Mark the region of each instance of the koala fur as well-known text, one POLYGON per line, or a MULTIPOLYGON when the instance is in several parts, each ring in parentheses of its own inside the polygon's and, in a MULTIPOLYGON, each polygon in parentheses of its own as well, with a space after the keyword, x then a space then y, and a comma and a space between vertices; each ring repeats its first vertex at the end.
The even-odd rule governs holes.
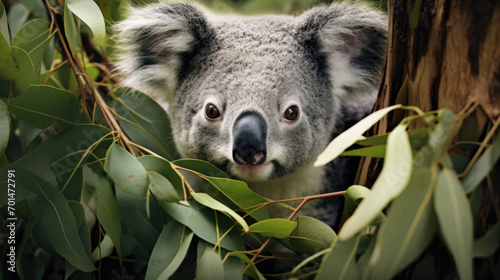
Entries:
MULTIPOLYGON (((353 173, 347 159, 340 158, 325 167, 313 167, 313 162, 331 140, 348 126, 367 114, 372 109, 380 79, 380 72, 385 55, 387 38, 387 19, 382 13, 357 5, 338 4, 313 8, 299 15, 227 16, 212 15, 188 4, 155 4, 144 7, 132 9, 127 19, 116 25, 119 50, 117 69, 124 78, 124 85, 138 89, 154 97, 167 111, 171 120, 176 146, 183 157, 203 159, 217 166, 235 178, 247 182, 250 188, 260 195, 274 199, 293 198, 344 189, 350 185, 353 173), (262 146, 245 160, 247 150, 236 151, 237 141, 247 144, 255 140, 262 146), (236 137, 237 127, 242 127, 243 132, 236 137), (251 114, 247 124, 240 120, 251 114), (295 112, 299 116, 292 120, 295 112)), ((337 220, 340 202, 331 203, 325 200, 308 202, 299 214, 313 216, 333 225, 337 220)), ((272 210, 272 216, 286 217, 291 213, 282 207, 272 210)))

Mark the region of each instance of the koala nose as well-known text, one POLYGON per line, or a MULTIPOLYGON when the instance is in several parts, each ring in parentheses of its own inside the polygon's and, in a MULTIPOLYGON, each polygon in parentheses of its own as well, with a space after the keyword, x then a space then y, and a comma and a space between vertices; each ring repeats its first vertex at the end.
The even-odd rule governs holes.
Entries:
POLYGON ((233 128, 233 160, 240 165, 250 164, 255 166, 264 163, 266 159, 266 146, 267 128, 264 119, 259 114, 253 113, 246 113, 240 116, 236 121, 233 128))

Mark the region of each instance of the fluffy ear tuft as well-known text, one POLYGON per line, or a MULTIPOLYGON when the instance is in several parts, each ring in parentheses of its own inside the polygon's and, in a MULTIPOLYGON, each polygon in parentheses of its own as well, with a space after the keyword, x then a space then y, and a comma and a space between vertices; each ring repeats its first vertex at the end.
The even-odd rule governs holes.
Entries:
POLYGON ((124 77, 123 84, 146 92, 160 100, 169 101, 178 83, 185 62, 189 55, 195 53, 201 41, 210 34, 210 30, 203 14, 193 6, 185 4, 177 4, 165 5, 159 4, 140 8, 131 9, 125 20, 115 25, 115 38, 118 43, 118 61, 115 69, 124 77))
POLYGON ((379 84, 382 65, 384 61, 387 45, 387 16, 380 12, 358 5, 352 5, 335 4, 328 7, 319 7, 311 9, 303 14, 304 23, 301 30, 308 40, 312 40, 319 44, 319 49, 326 59, 329 74, 335 96, 346 102, 359 101, 361 96, 364 100, 369 97, 373 102, 379 84))

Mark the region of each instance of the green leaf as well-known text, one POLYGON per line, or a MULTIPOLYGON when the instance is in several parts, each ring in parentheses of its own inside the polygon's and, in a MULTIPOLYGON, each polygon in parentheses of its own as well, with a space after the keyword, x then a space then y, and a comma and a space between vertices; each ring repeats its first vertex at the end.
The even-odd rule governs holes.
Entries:
POLYGON ((10 115, 7 109, 7 107, 5 103, 1 100, 0 101, 0 155, 2 155, 6 148, 9 140, 10 134, 10 115))
POLYGON ((68 8, 77 16, 84 22, 89 26, 92 31, 94 37, 94 41, 98 42, 105 38, 105 25, 103 16, 98 5, 92 0, 69 0, 67 3, 68 8))
POLYGON ((158 154, 162 155, 171 160, 179 157, 172 135, 172 131, 169 118, 164 109, 153 99, 149 96, 141 92, 128 88, 121 88, 113 95, 113 101, 111 105, 118 115, 119 115, 127 120, 120 120, 121 126, 132 141, 158 154))
POLYGON ((170 181, 160 174, 154 171, 150 171, 152 172, 148 172, 148 176, 150 183, 149 187, 151 191, 155 196, 158 200, 166 202, 178 202, 180 199, 175 189, 170 182, 170 181))
POLYGON ((46 9, 43 1, 22 0, 21 0, 18 0, 32 13, 33 13, 34 16, 43 18, 47 20, 48 20, 48 17, 46 9))
POLYGON ((345 151, 340 154, 340 156, 354 156, 369 157, 380 158, 384 158, 386 149, 386 145, 378 145, 376 146, 368 147, 351 150, 345 151))
POLYGON ((46 19, 38 19, 32 20, 23 25, 14 38, 11 45, 19 47, 26 51, 30 57, 32 62, 34 66, 34 73, 32 79, 32 83, 39 83, 40 72, 43 59, 43 55, 45 51, 49 45, 51 37, 50 30, 50 24, 46 19))
POLYGON ((206 190, 214 197, 224 201, 228 200, 236 205, 240 209, 247 213, 258 221, 269 219, 269 214, 266 208, 263 207, 258 209, 254 206, 267 202, 267 200, 250 190, 246 183, 240 181, 222 178, 209 177, 207 176, 202 178, 211 184, 209 185, 214 188, 206 190))
POLYGON ((168 279, 178 268, 186 255, 194 233, 188 228, 174 221, 172 221, 164 227, 155 245, 149 261, 145 278, 146 280, 153 279, 168 279))
MULTIPOLYGON (((3 37, 6 40, 4 40, 7 44, 7 46, 10 46, 10 36, 8 23, 7 18, 8 16, 5 10, 3 3, 0 3, 0 33, 3 37)), ((1 62, 0 65, 1 67, 1 62)), ((1 41, 1 37, 0 39, 1 41)))
POLYGON ((375 246, 364 272, 363 279, 390 279, 414 260, 423 252, 433 239, 437 224, 432 202, 435 184, 437 177, 437 170, 428 168, 421 168, 414 171, 408 186, 400 196, 393 201, 388 213, 387 219, 383 222, 377 234, 375 246))
POLYGON ((414 155, 415 161, 415 166, 418 167, 422 166, 423 167, 431 165, 431 163, 439 159, 442 155, 449 138, 453 130, 455 123, 456 117, 454 113, 449 109, 446 108, 439 110, 437 118, 438 122, 434 129, 430 135, 427 144, 414 155))
POLYGON ((339 279, 337 280, 348 279, 359 279, 360 277, 358 269, 356 265, 356 254, 362 234, 357 236, 346 241, 337 241, 331 245, 334 245, 331 251, 323 257, 319 272, 315 279, 320 280, 339 279))
POLYGON ((46 234, 51 244, 56 251, 78 269, 86 272, 90 272, 96 269, 85 249, 79 234, 76 221, 72 211, 63 195, 57 189, 41 178, 33 174, 30 177, 24 179, 30 181, 30 190, 34 193, 45 198, 46 205, 43 214, 43 223, 46 234))
POLYGON ((30 21, 25 24, 21 27, 12 41, 12 45, 20 48, 26 51, 28 54, 34 50, 39 46, 49 37, 50 33, 50 22, 44 19, 39 18, 30 21))
POLYGON ((164 159, 154 156, 143 156, 137 159, 143 166, 147 172, 152 172, 152 171, 156 172, 166 178, 176 190, 178 197, 183 197, 184 195, 182 179, 177 171, 173 169, 171 163, 164 159))
POLYGON ((15 36, 24 23, 25 24, 28 19, 30 12, 25 8, 23 4, 19 3, 11 6, 9 11, 8 18, 9 25, 11 38, 15 36))
POLYGON ((244 261, 244 262, 248 264, 248 269, 246 269, 245 274, 249 276, 253 279, 263 280, 267 279, 260 273, 255 265, 251 260, 245 253, 246 252, 231 252, 230 255, 233 256, 237 257, 244 261))
POLYGON ((245 220, 235 212, 225 205, 216 200, 207 194, 205 193, 191 193, 192 196, 197 202, 210 208, 221 212, 232 218, 242 226, 243 230, 245 233, 249 231, 249 227, 245 220))
POLYGON ((66 2, 64 6, 64 30, 67 41, 70 48, 71 53, 74 55, 76 54, 76 50, 77 40, 78 31, 76 27, 75 20, 72 12, 68 8, 68 3, 66 2))
MULTIPOLYGON (((0 79, 5 80, 12 80, 18 77, 20 71, 11 49, 7 40, 4 36, 0 36, 0 79)), ((3 9, 3 4, 2 7, 3 9)))
POLYGON ((484 179, 487 176, 498 161, 500 157, 500 133, 489 147, 483 153, 464 177, 461 182, 464 189, 466 193, 472 192, 484 179))
POLYGON ((147 192, 149 181, 145 170, 135 157, 123 148, 114 143, 113 142, 106 155, 105 166, 105 170, 113 181, 115 186, 126 192, 131 194, 145 196, 147 192))
POLYGON ((97 217, 100 223, 103 227, 107 235, 111 238, 112 242, 115 246, 119 257, 122 257, 121 246, 120 240, 122 232, 119 208, 110 183, 106 178, 102 176, 98 176, 95 191, 97 199, 97 217))
POLYGON ((155 200, 151 200, 149 206, 150 217, 147 215, 146 202, 146 197, 132 194, 126 193, 119 188, 115 188, 115 194, 120 213, 122 228, 122 232, 127 233, 131 237, 128 239, 134 239, 135 244, 129 241, 123 241, 123 233, 122 236, 121 243, 123 256, 127 255, 127 250, 135 248, 135 250, 142 250, 140 256, 136 251, 135 253, 137 258, 147 260, 162 229, 164 222, 163 212, 160 206, 155 200))
MULTIPOLYGON (((73 171, 78 165, 84 155, 85 150, 95 143, 99 142, 101 138, 110 133, 110 130, 104 127, 95 125, 78 125, 61 132, 56 135, 49 138, 33 151, 10 165, 0 170, 0 174, 5 173, 7 169, 25 169, 43 178, 51 184, 55 186, 64 180, 63 174, 73 171)), ((33 194, 27 190, 26 182, 20 181, 16 182, 16 201, 22 201, 33 194)), ((6 204, 7 200, 6 196, 7 192, 0 192, 0 204, 6 204)), ((112 141, 102 141, 101 145, 106 148, 112 141)), ((6 183, 6 179, 0 178, 0 185, 6 183)))
POLYGON ((474 245, 473 256, 477 258, 484 258, 492 256, 496 252, 500 246, 500 223, 496 223, 493 227, 489 229, 485 235, 474 241, 474 245))
POLYGON ((289 238, 290 240, 290 244, 294 250, 310 255, 318 252, 324 249, 329 248, 331 244, 337 236, 331 227, 320 221, 314 218, 305 216, 300 216, 297 220, 297 227, 294 229, 289 238))
POLYGON ((190 228, 196 235, 210 243, 215 244, 219 242, 222 247, 231 251, 244 251, 244 246, 240 232, 236 227, 233 227, 234 222, 222 214, 217 215, 217 212, 203 206, 193 201, 188 202, 184 201, 185 205, 162 202, 159 203, 165 211, 176 220, 190 228), (222 237, 226 232, 230 232, 226 236, 222 237))
POLYGON ((42 129, 47 127, 55 122, 62 126, 75 125, 79 118, 80 114, 80 108, 78 100, 73 94, 67 91, 48 86, 38 85, 32 85, 21 95, 13 99, 9 105, 9 109, 11 113, 16 115, 20 119, 38 128, 42 129))
POLYGON ((274 218, 276 219, 270 219, 257 222, 253 224, 249 227, 250 232, 262 234, 260 235, 264 236, 271 236, 280 239, 288 237, 297 226, 298 223, 284 219, 274 218))
POLYGON ((205 246, 200 242, 197 248, 204 247, 204 248, 198 250, 200 255, 198 256, 196 268, 196 279, 205 280, 220 280, 225 278, 225 272, 221 257, 215 252, 211 250, 209 246, 205 246))
POLYGON ((13 96, 17 96, 24 92, 28 88, 32 81, 34 74, 34 66, 27 52, 20 48, 13 46, 11 49, 14 57, 17 63, 19 70, 19 74, 14 80, 10 81, 0 81, 0 97, 7 98, 9 93, 12 93, 13 96))
POLYGON ((393 110, 402 107, 401 105, 395 105, 390 107, 382 109, 378 111, 371 114, 353 126, 336 137, 318 157, 313 166, 319 166, 324 165, 337 157, 344 151, 362 137, 362 134, 368 130, 372 126, 388 113, 393 110))
POLYGON ((225 178, 229 179, 231 177, 230 176, 210 163, 202 160, 196 159, 179 159, 172 162, 174 164, 181 167, 198 172, 206 176, 212 177, 225 178))
POLYGON ((109 235, 105 235, 103 239, 100 243, 99 246, 96 247, 92 253, 91 258, 92 262, 94 262, 94 263, 111 255, 115 247, 109 235))
POLYGON ((473 262, 472 258, 473 246, 473 221, 472 214, 469 202, 457 177, 457 174, 451 169, 444 168, 439 175, 435 191, 434 200, 434 206, 440 226, 440 230, 444 238, 446 244, 453 257, 460 279, 473 279, 473 262))
POLYGON ((406 187, 410 178, 412 169, 412 153, 405 125, 398 125, 390 134, 388 139, 386 156, 382 170, 374 184, 370 195, 363 199, 353 214, 345 223, 339 233, 340 240, 344 241, 353 237, 376 218, 379 214, 391 201, 402 193, 406 187))
MULTIPOLYGON (((346 190, 345 201, 345 208, 351 216, 362 200, 366 197, 370 195, 371 190, 363 186, 357 185, 353 185, 346 190)), ((372 222, 371 224, 375 225, 379 224, 386 218, 384 214, 380 211, 372 222)))

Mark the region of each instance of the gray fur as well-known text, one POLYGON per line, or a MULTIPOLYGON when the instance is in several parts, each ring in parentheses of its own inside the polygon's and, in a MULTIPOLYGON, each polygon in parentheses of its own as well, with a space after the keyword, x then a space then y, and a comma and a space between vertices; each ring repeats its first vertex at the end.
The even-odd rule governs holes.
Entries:
MULTIPOLYGON (((215 164, 233 176, 247 182, 252 189, 262 195, 275 199, 304 196, 347 187, 345 160, 340 160, 325 168, 312 168, 312 163, 334 136, 344 130, 347 122, 356 121, 371 110, 375 96, 385 52, 387 36, 386 16, 361 6, 339 5, 316 7, 299 16, 275 15, 248 17, 211 15, 187 4, 155 5, 132 10, 128 18, 116 26, 117 36, 121 50, 117 68, 124 77, 124 84, 141 90, 155 97, 167 110, 172 122, 175 141, 182 156, 203 159, 215 164), (236 119, 244 112, 256 112, 265 118, 267 128, 268 166, 257 176, 248 176, 238 171, 232 159, 232 128, 236 119), (223 112, 219 121, 209 121, 205 118, 204 109, 207 103, 213 103, 223 112), (281 117, 291 104, 300 108, 300 118, 294 123, 288 123, 281 117), (327 173, 338 175, 331 183, 327 178, 327 173)), ((315 216, 333 223, 335 216, 311 202, 302 214, 315 216)), ((287 212, 274 212, 278 216, 286 216, 287 212)))

